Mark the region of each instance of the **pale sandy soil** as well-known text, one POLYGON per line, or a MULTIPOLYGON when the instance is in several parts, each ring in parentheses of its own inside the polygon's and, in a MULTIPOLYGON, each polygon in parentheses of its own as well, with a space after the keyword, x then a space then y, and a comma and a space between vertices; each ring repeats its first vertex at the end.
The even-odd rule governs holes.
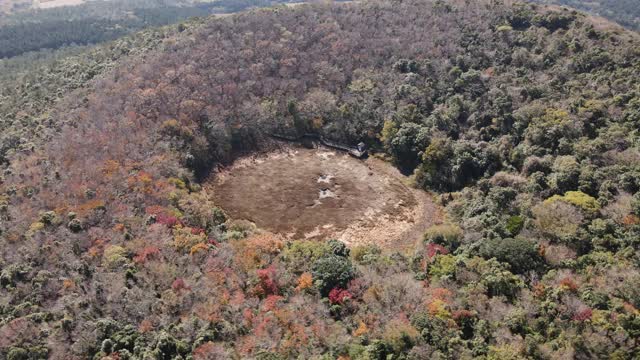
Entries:
POLYGON ((84 0, 53 0, 45 1, 42 0, 34 2, 34 6, 36 8, 45 9, 64 6, 73 6, 82 4, 86 1, 84 0))

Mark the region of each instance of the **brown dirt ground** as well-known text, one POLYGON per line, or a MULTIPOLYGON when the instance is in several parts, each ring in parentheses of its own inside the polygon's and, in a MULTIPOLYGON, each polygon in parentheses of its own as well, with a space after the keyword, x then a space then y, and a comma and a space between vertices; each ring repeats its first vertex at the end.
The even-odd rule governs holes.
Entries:
POLYGON ((364 161, 353 158, 346 154, 322 148, 314 150, 296 147, 286 147, 277 151, 238 160, 231 166, 217 172, 208 182, 207 187, 212 193, 216 203, 234 219, 254 222, 259 227, 283 235, 291 239, 339 239, 351 246, 374 243, 386 249, 397 251, 410 250, 428 227, 441 221, 441 213, 428 193, 406 186, 407 179, 390 165, 378 159, 370 158, 364 161))

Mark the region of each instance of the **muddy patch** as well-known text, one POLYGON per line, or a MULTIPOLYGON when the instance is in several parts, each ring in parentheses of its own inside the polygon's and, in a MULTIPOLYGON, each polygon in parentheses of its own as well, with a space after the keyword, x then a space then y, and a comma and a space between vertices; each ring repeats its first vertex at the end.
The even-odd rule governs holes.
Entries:
POLYGON ((234 165, 215 174, 206 186, 214 193, 215 202, 233 218, 252 221, 259 227, 293 238, 321 239, 335 238, 350 244, 376 243, 384 247, 406 248, 412 246, 426 228, 439 220, 439 214, 429 195, 406 185, 406 179, 388 164, 376 159, 359 160, 342 153, 318 149, 291 148, 262 156, 238 160, 234 165))

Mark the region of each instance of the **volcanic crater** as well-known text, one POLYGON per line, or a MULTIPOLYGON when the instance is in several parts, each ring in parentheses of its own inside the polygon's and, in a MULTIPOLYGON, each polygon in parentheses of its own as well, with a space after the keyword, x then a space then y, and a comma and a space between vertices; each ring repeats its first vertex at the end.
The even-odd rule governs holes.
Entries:
POLYGON ((408 186, 408 179, 388 163, 373 157, 365 160, 354 159, 347 154, 322 148, 310 149, 299 147, 289 147, 265 154, 237 159, 232 165, 215 173, 207 183, 207 187, 213 194, 215 201, 231 218, 251 221, 259 227, 292 239, 338 239, 350 245, 369 244, 374 243, 384 248, 396 250, 411 249, 428 227, 440 221, 440 212, 428 193, 408 186))

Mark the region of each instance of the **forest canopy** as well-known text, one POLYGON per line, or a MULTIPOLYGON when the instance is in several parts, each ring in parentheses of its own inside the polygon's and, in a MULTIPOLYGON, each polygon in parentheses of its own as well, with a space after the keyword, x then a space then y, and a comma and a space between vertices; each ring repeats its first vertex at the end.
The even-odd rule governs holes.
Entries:
POLYGON ((632 359, 640 357, 640 265, 640 36, 572 10, 516 2, 391 0, 336 4, 312 4, 259 9, 133 36, 86 57, 52 67, 61 73, 80 76, 71 83, 66 76, 28 78, 30 85, 2 93, 11 103, 2 111, 13 131, 2 139, 5 169, 0 180, 0 357, 11 359, 225 359, 229 358, 400 359, 522 359, 599 358, 632 359), (445 213, 441 223, 427 230, 409 254, 371 244, 351 248, 338 241, 291 240, 229 217, 218 207, 201 181, 240 156, 269 149, 271 132, 290 134, 309 132, 342 143, 366 142, 372 153, 410 175, 413 186, 430 192, 445 213), (57 81, 73 92, 52 101, 57 81))

